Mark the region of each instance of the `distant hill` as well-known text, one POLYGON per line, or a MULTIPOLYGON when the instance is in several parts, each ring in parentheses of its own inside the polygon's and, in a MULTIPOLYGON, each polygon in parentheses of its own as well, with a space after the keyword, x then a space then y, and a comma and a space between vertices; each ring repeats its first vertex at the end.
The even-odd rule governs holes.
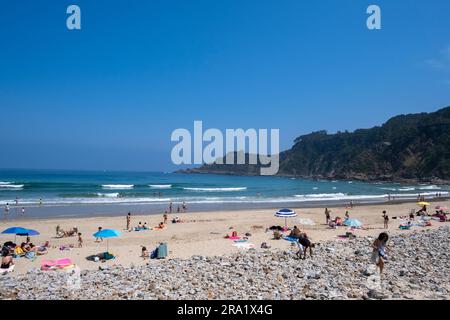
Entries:
MULTIPOLYGON (((368 129, 360 129, 353 132, 339 132, 335 134, 329 134, 325 131, 320 131, 301 136, 295 139, 293 148, 280 153, 280 169, 278 175, 318 179, 332 179, 384 181, 432 181, 437 183, 450 181, 450 107, 446 107, 435 112, 404 115, 400 115, 392 118, 382 125, 368 129)), ((259 165, 219 165, 214 163, 204 165, 198 168, 179 171, 185 173, 206 173, 248 175, 259 175, 259 165)))

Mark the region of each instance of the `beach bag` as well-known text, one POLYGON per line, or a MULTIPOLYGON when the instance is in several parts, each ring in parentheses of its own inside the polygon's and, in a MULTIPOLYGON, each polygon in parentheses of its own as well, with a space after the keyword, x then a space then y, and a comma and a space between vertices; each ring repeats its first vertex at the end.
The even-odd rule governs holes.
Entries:
POLYGON ((232 232, 232 236, 233 238, 237 237, 237 232, 235 231, 232 232))
POLYGON ((157 259, 163 259, 167 257, 167 244, 165 243, 161 243, 163 244, 160 244, 157 250, 157 259))
POLYGON ((35 252, 29 251, 31 252, 27 252, 25 255, 25 257, 29 259, 33 259, 35 256, 35 252))

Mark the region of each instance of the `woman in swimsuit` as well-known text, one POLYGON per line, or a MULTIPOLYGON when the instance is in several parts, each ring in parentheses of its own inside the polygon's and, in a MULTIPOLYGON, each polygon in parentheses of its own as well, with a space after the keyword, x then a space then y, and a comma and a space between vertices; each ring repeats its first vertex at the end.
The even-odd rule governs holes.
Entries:
POLYGON ((2 253, 1 268, 2 269, 9 269, 14 263, 12 258, 13 257, 9 255, 8 251, 4 250, 2 253))
POLYGON ((376 264, 376 265, 380 270, 380 274, 382 274, 384 267, 384 262, 387 258, 386 252, 389 250, 386 245, 389 238, 388 234, 384 232, 379 235, 379 237, 373 242, 372 246, 373 250, 372 255, 372 262, 376 264))

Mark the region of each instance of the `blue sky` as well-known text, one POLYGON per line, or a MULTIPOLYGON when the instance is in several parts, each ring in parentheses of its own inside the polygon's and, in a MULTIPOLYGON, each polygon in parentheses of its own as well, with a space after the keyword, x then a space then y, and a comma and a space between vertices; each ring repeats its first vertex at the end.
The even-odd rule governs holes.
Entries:
POLYGON ((46 1, 3 1, 0 12, 0 109, 3 117, 0 127, 0 168, 98 169, 103 170, 173 170, 170 160, 170 133, 177 128, 192 128, 194 120, 201 120, 207 128, 280 128, 281 148, 289 148, 296 136, 325 128, 330 132, 375 126, 397 114, 434 111, 450 104, 450 2, 446 0, 420 1, 399 0, 393 1, 372 0, 262 1, 234 0, 210 1, 102 1, 98 0, 46 1), (382 31, 369 31, 366 27, 366 7, 375 3, 382 8, 382 31), (79 4, 82 14, 82 31, 69 31, 66 27, 66 7, 71 4, 79 4))

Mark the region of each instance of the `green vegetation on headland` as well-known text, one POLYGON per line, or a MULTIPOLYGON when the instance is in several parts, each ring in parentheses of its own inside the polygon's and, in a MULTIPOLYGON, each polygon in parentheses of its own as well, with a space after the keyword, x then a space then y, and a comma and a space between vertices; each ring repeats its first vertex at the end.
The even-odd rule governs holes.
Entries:
MULTIPOLYGON (((400 115, 392 118, 382 125, 367 129, 359 129, 353 132, 339 132, 335 134, 329 134, 325 131, 320 131, 301 136, 295 139, 293 148, 280 153, 280 168, 277 175, 316 179, 359 180, 366 181, 418 181, 438 183, 448 183, 450 179, 450 107, 446 107, 435 112, 404 115, 400 115)), ((205 173, 247 175, 259 175, 260 165, 228 165, 212 163, 200 167, 178 171, 182 173, 205 173)))

